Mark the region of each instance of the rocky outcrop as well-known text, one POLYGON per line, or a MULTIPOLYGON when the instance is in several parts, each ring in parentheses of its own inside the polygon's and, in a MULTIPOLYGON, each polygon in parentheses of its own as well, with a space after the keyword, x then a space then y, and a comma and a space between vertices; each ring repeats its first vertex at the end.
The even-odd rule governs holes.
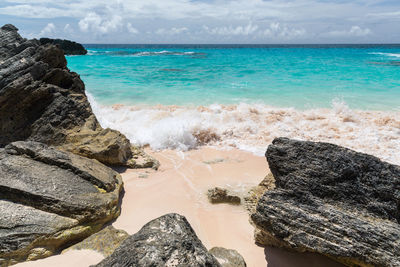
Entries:
POLYGON ((87 50, 80 44, 73 41, 67 40, 58 39, 44 38, 40 38, 40 40, 39 40, 42 45, 49 44, 57 45, 58 46, 63 50, 65 55, 85 55, 87 54, 87 50))
POLYGON ((209 250, 209 253, 215 257, 221 265, 223 267, 245 267, 247 266, 244 259, 243 258, 236 250, 228 249, 220 247, 213 247, 213 248, 209 250))
POLYGON ((115 250, 113 254, 95 266, 102 267, 107 267, 111 266, 115 267, 136 266, 221 266, 218 262, 207 250, 198 238, 188 222, 183 216, 176 214, 168 214, 149 222, 137 233, 131 236, 122 243, 120 247, 115 250))
POLYGON ((230 204, 239 205, 241 202, 241 200, 239 196, 237 196, 229 194, 227 190, 222 188, 216 187, 215 188, 209 189, 207 193, 208 198, 211 203, 215 204, 222 203, 226 203, 230 204))
POLYGON ((60 149, 98 160, 103 163, 111 165, 120 165, 130 167, 157 167, 158 163, 138 148, 133 148, 127 138, 118 131, 102 128, 93 113, 85 93, 85 87, 79 75, 69 70, 62 50, 53 45, 42 45, 36 40, 27 40, 21 37, 14 26, 6 25, 0 28, 0 148, 14 141, 27 140, 40 142, 57 147, 60 149))
POLYGON ((284 138, 277 138, 268 148, 266 155, 271 170, 276 181, 276 188, 265 193, 258 203, 256 211, 251 217, 260 232, 256 237, 258 244, 283 247, 302 252, 306 251, 315 252, 328 256, 348 266, 400 266, 400 167, 383 162, 375 157, 357 152, 331 144, 297 141, 284 138))
POLYGON ((99 230, 105 223, 117 217, 121 213, 118 205, 122 186, 122 180, 120 175, 97 161, 51 148, 41 143, 20 141, 9 144, 0 151, 0 266, 7 266, 18 262, 46 257, 51 255, 72 242, 80 240, 99 230))

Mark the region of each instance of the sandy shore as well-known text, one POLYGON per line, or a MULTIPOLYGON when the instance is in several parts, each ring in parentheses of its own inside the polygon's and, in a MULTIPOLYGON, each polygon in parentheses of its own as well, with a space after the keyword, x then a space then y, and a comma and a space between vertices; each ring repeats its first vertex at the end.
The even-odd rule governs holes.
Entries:
MULTIPOLYGON (((224 187, 243 197, 249 189, 259 183, 269 171, 267 163, 264 157, 260 157, 237 149, 227 150, 217 150, 213 148, 204 147, 200 149, 183 152, 168 150, 157 152, 147 151, 160 161, 161 166, 158 171, 142 169, 138 170, 128 170, 122 173, 124 183, 125 193, 122 204, 122 211, 120 217, 112 224, 116 228, 122 229, 131 234, 136 233, 147 222, 167 213, 174 212, 184 215, 188 220, 205 246, 209 249, 215 246, 220 246, 238 251, 245 259, 249 267, 266 266, 270 267, 287 266, 323 266, 340 266, 321 257, 310 255, 305 256, 273 249, 264 250, 254 244, 253 233, 254 229, 249 222, 249 216, 244 206, 234 206, 226 204, 213 205, 209 203, 206 194, 207 190, 216 186, 224 187), (266 259, 270 262, 268 265, 266 259)), ((69 251, 64 254, 33 262, 24 263, 16 266, 55 266, 59 267, 68 266, 85 267, 98 262, 103 258, 97 252, 86 251, 69 251)))
POLYGON ((123 202, 121 215, 113 225, 117 228, 124 229, 130 234, 137 232, 145 223, 163 214, 174 212, 184 215, 188 220, 205 246, 209 249, 215 246, 221 246, 226 248, 235 249, 245 258, 249 266, 265 266, 265 258, 263 249, 255 245, 253 239, 253 227, 248 223, 249 218, 248 214, 243 206, 234 206, 226 204, 213 205, 209 203, 206 193, 209 188, 220 186, 234 191, 238 194, 243 195, 253 186, 257 185, 269 171, 265 158, 237 150, 221 151, 209 148, 185 152, 165 151, 152 154, 160 160, 161 166, 158 171, 129 170, 123 175, 126 193, 123 202))

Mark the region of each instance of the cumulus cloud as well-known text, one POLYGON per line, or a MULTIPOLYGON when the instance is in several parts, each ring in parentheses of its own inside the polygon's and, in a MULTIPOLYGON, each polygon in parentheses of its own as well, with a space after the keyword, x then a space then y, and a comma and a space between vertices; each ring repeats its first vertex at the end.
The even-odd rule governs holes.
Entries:
POLYGON ((96 33, 105 34, 111 31, 115 31, 121 27, 122 27, 122 19, 120 16, 116 15, 113 16, 109 19, 102 17, 96 13, 94 12, 89 12, 84 18, 80 20, 78 24, 80 29, 84 32, 88 32, 90 31, 96 33))
POLYGON ((132 33, 133 34, 137 34, 140 32, 135 28, 133 27, 131 23, 127 23, 126 27, 127 27, 128 32, 132 33))
POLYGON ((364 29, 359 26, 352 26, 349 30, 335 31, 331 31, 327 33, 327 36, 336 37, 364 37, 369 35, 373 33, 372 32, 369 28, 364 28, 364 29))
POLYGON ((245 26, 239 26, 235 27, 229 26, 224 26, 220 27, 210 28, 204 24, 203 28, 207 33, 215 35, 240 35, 247 36, 252 34, 257 31, 258 27, 257 25, 253 25, 251 22, 245 26))
POLYGON ((261 33, 265 36, 270 37, 276 37, 290 39, 300 37, 305 35, 306 34, 306 30, 302 28, 296 28, 292 27, 292 28, 286 25, 282 25, 278 22, 273 22, 261 33))
MULTIPOLYGON (((314 42, 329 37, 339 41, 351 37, 367 40, 368 35, 374 43, 378 37, 387 38, 398 38, 400 42, 400 35, 397 30, 400 25, 399 6, 396 1, 378 0, 338 1, 316 0, 175 0, 148 0, 144 1, 134 0, 127 1, 119 0, 98 0, 94 1, 80 0, 3 0, 0 5, 0 13, 17 21, 22 21, 19 27, 24 32, 24 22, 31 32, 39 33, 41 29, 27 21, 31 19, 42 19, 46 23, 57 22, 56 18, 62 18, 63 22, 69 24, 69 28, 75 30, 73 35, 86 41, 91 40, 114 42, 120 42, 132 34, 136 35, 135 40, 149 41, 158 40, 161 35, 168 36, 178 35, 185 39, 175 40, 180 43, 192 40, 205 42, 223 40, 241 41, 245 37, 253 36, 254 40, 263 41, 289 40, 302 38, 308 42, 314 42), (188 28, 197 35, 189 34, 188 28)), ((55 24, 61 31, 65 24, 61 25, 55 24)), ((68 30, 64 29, 64 33, 68 34, 68 30)))
POLYGON ((56 28, 54 24, 52 23, 48 23, 41 31, 39 34, 40 37, 50 36, 54 34, 56 32, 56 28))

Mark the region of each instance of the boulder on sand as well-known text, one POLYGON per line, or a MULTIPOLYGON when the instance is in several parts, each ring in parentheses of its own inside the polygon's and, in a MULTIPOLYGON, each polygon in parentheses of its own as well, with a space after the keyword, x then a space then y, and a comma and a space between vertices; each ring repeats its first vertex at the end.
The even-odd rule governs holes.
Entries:
POLYGON ((212 204, 225 203, 231 204, 238 205, 241 203, 241 200, 239 196, 237 196, 229 194, 227 190, 222 188, 216 187, 215 188, 209 189, 207 193, 208 198, 209 200, 212 204))
POLYGON ((236 250, 223 248, 221 247, 214 247, 208 251, 218 260, 222 267, 245 267, 247 266, 244 259, 243 258, 236 250))
POLYGON ((266 155, 271 171, 275 179, 276 188, 265 193, 259 201, 255 212, 251 217, 257 228, 256 240, 261 245, 269 245, 286 248, 302 252, 308 251, 320 253, 349 266, 400 266, 400 167, 384 162, 373 156, 356 152, 333 144, 299 141, 282 138, 276 138, 268 148, 266 155))
POLYGON ((218 262, 207 250, 198 238, 185 217, 180 215, 171 213, 160 217, 151 221, 144 226, 140 231, 126 239, 114 253, 95 266, 100 267, 107 267, 111 266, 115 267, 138 266, 205 266, 221 266, 218 262))
POLYGON ((60 151, 40 143, 18 141, 10 144, 0 150, 0 266, 6 266, 28 260, 33 260, 49 256, 71 243, 81 240, 100 229, 106 223, 117 217, 120 212, 119 203, 122 186, 122 180, 120 175, 97 161, 66 152, 60 151))

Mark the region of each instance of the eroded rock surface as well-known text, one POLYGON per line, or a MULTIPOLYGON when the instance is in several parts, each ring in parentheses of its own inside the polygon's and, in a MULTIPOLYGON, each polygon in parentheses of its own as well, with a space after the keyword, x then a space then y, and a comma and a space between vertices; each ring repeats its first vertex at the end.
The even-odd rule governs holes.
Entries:
POLYGON ((211 203, 215 204, 222 203, 226 203, 230 204, 239 205, 241 202, 241 198, 238 196, 233 195, 229 194, 227 190, 223 188, 215 187, 216 188, 209 189, 207 193, 208 198, 211 203))
POLYGON ((112 226, 108 226, 100 231, 90 236, 84 240, 64 250, 63 253, 70 250, 82 250, 87 249, 94 250, 100 253, 106 257, 112 254, 115 250, 115 249, 119 247, 123 241, 129 237, 128 233, 123 230, 116 229, 112 226))
POLYGON ((132 147, 128 139, 118 131, 102 128, 93 113, 85 93, 85 87, 79 75, 69 70, 62 50, 53 45, 42 45, 36 40, 28 40, 21 37, 13 25, 8 24, 0 28, 0 148, 14 141, 28 140, 40 142, 87 157, 96 159, 105 164, 132 167, 157 167, 157 162, 139 149, 132 147))
POLYGON ((122 180, 120 175, 97 161, 51 148, 41 143, 19 141, 10 144, 0 151, 0 266, 7 266, 21 261, 32 260, 49 256, 71 242, 82 239, 97 231, 107 222, 118 216, 120 211, 118 205, 122 184, 122 180))
POLYGON ((272 190, 275 186, 275 181, 273 176, 270 172, 258 185, 254 187, 249 190, 247 195, 244 198, 245 206, 246 208, 249 212, 251 214, 255 212, 258 201, 264 193, 268 190, 272 190))
POLYGON ((168 214, 149 222, 137 233, 131 236, 122 243, 120 247, 115 250, 113 254, 95 266, 104 267, 153 266, 221 266, 218 262, 207 250, 198 238, 188 222, 183 216, 176 214, 168 214))
POLYGON ((328 143, 307 142, 278 138, 268 148, 266 155, 271 171, 275 177, 276 188, 265 193, 258 202, 256 211, 251 217, 260 233, 255 237, 260 245, 270 245, 289 248, 302 252, 306 251, 317 252, 330 257, 349 266, 400 266, 400 227, 399 223, 400 207, 400 167, 383 162, 377 158, 328 143))
POLYGON ((221 265, 223 267, 245 267, 247 266, 245 261, 243 258, 236 250, 228 249, 220 247, 213 247, 213 248, 209 250, 209 253, 213 255, 218 261, 221 265))

